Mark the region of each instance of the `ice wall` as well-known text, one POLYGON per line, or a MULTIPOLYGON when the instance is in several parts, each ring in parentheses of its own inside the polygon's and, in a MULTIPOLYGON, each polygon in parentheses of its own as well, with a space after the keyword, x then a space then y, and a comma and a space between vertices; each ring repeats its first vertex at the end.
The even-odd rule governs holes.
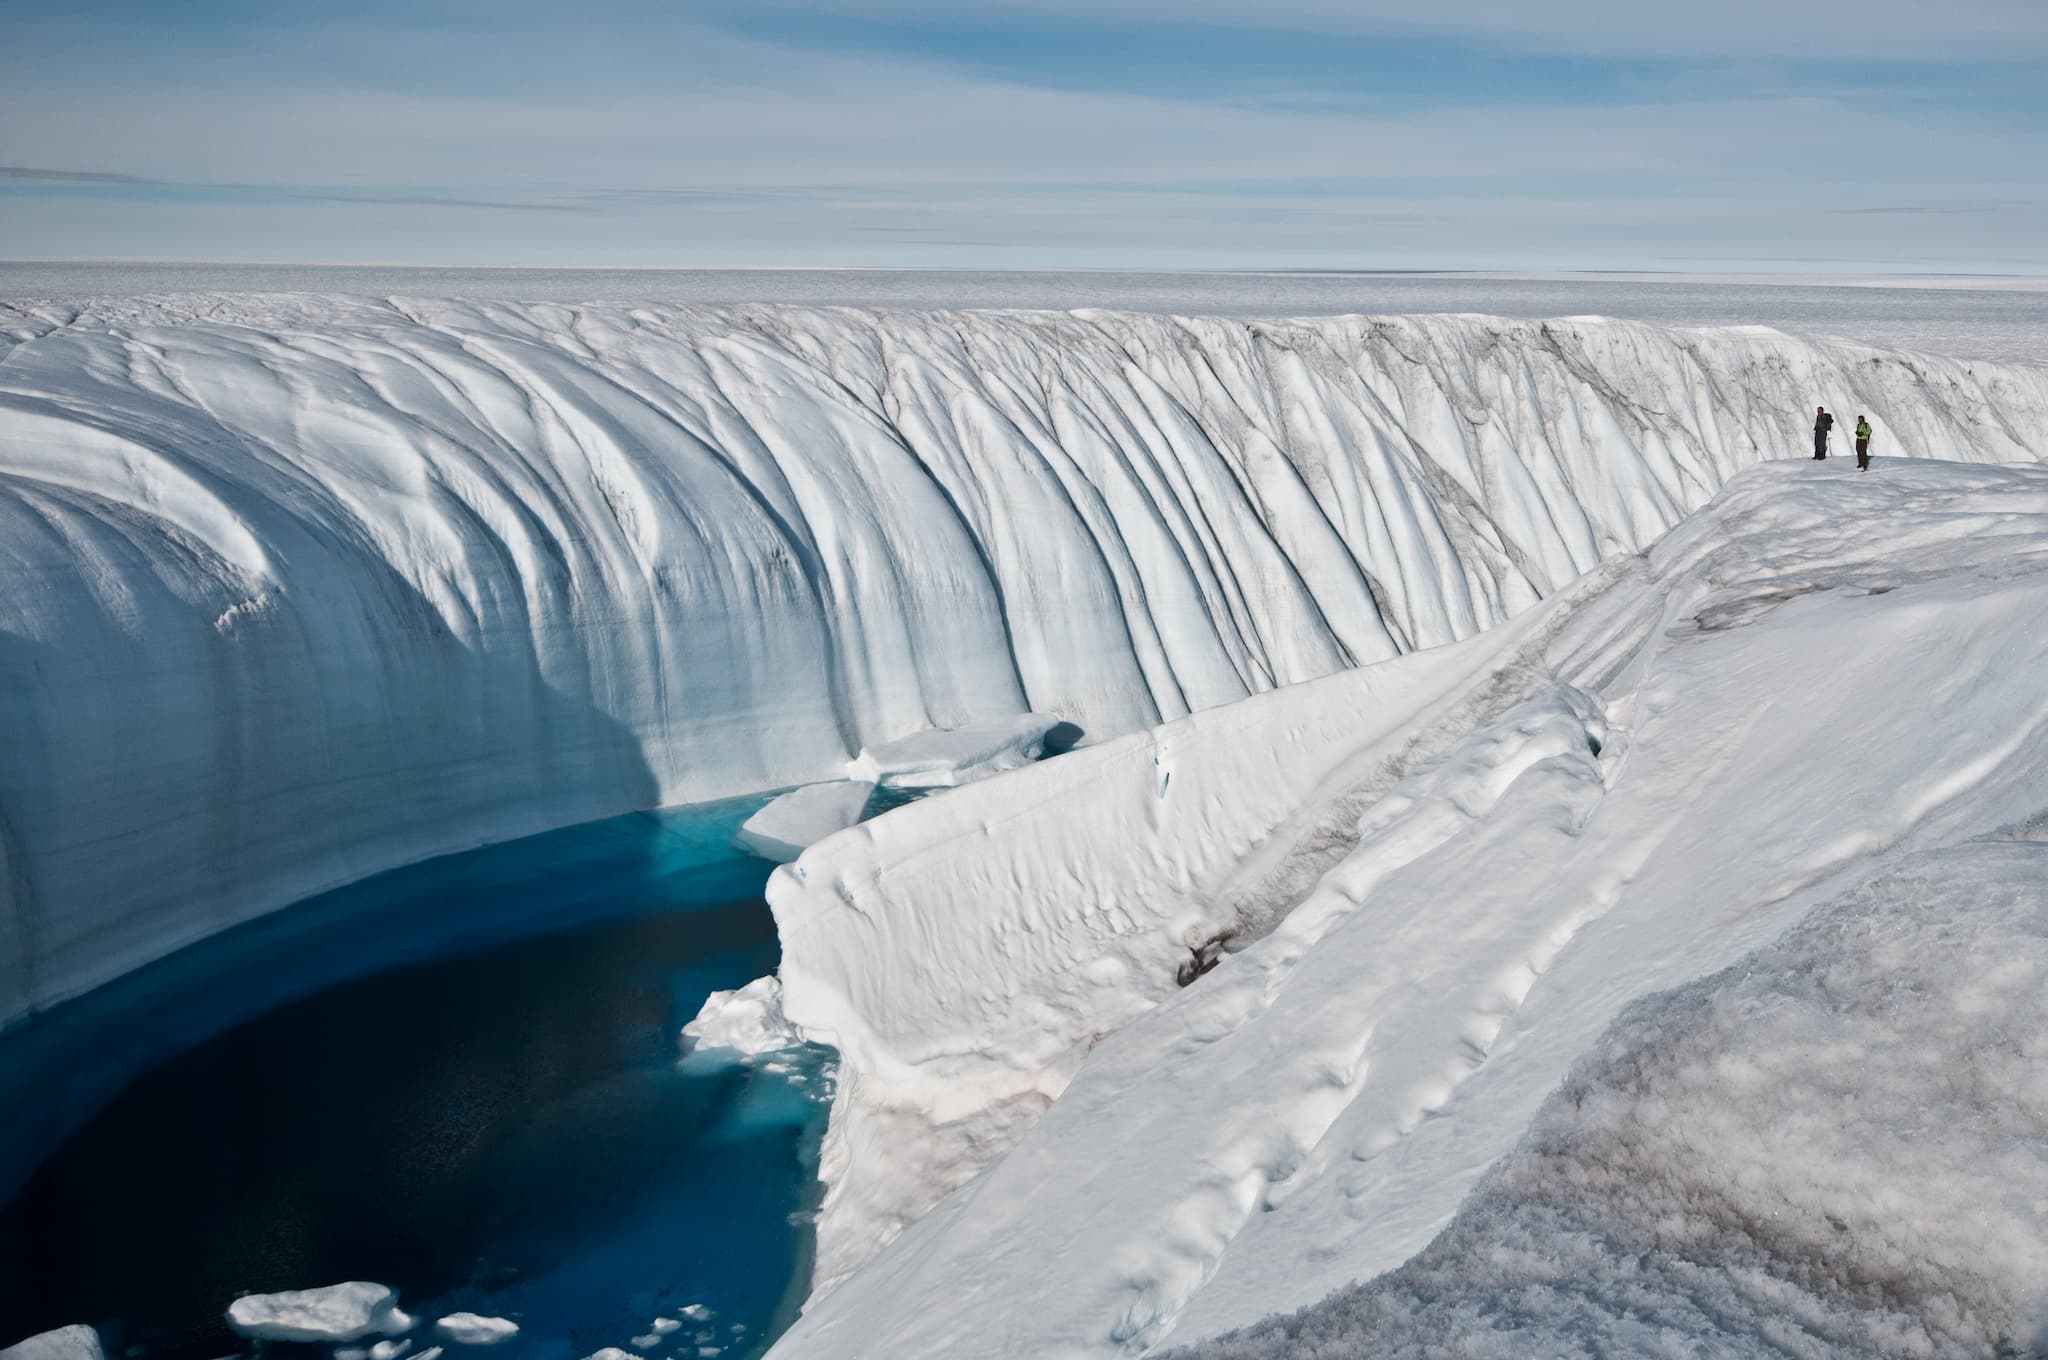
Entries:
POLYGON ((1258 323, 1120 315, 590 307, 192 295, 65 308, 0 307, 0 1023, 317 889, 434 853, 639 807, 822 778, 867 744, 1032 709, 1106 736, 1481 629, 1669 525, 1743 464, 1800 450, 1813 402, 1873 416, 1881 450, 2007 461, 2038 456, 2048 425, 2048 373, 1802 342, 1764 331, 1685 332, 1595 319, 1543 324, 1456 317, 1258 323))

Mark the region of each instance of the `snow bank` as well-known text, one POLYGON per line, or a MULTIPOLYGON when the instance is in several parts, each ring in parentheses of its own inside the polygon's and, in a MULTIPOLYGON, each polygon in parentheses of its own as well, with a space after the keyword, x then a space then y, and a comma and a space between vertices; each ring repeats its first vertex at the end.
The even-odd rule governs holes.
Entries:
POLYGON ((1953 844, 2048 807, 2048 631, 2048 469, 1886 462, 1871 473, 1802 461, 1753 469, 1646 554, 1619 560, 1494 634, 1201 714, 868 823, 776 873, 769 893, 785 938, 785 1011, 800 1030, 841 1048, 819 1236, 820 1291, 777 1355, 1118 1355, 1215 1336, 1396 1267, 1435 1238, 1486 1168, 1509 1150, 1570 1067, 1631 999, 1699 977, 1774 939, 1818 903, 1919 851, 1953 844))
POLYGON ((1481 1183, 1442 1236, 1403 1268, 1286 1318, 1186 1353, 1205 1360, 1437 1355, 1455 1337, 1462 1356, 1995 1357, 2037 1353, 2048 1308, 2048 1097, 2048 843, 1979 844, 1918 855, 1720 975, 1630 1007, 1547 1102, 1523 1142, 1481 1183))
POLYGON ((442 1317, 435 1324, 436 1332, 447 1340, 464 1345, 483 1346, 499 1344, 517 1335, 520 1329, 517 1323, 505 1318, 484 1316, 466 1312, 457 1312, 442 1317))
POLYGON ((71 1325, 33 1336, 0 1350, 0 1360, 103 1360, 104 1354, 101 1341, 95 1329, 84 1325, 71 1325))
POLYGON ((247 1295, 233 1301, 225 1314, 231 1329, 244 1336, 265 1340, 324 1342, 347 1342, 374 1333, 397 1334, 411 1329, 414 1320, 397 1308, 397 1292, 385 1285, 357 1281, 304 1290, 247 1295))
POLYGON ((876 787, 870 780, 847 780, 806 786, 775 798, 744 822, 734 837, 734 847, 776 863, 786 863, 797 858, 805 848, 859 821, 876 787))
POLYGON ((847 766, 851 778, 898 790, 947 788, 974 781, 1030 763, 1041 755, 1048 734, 1062 722, 1056 717, 1032 712, 951 729, 922 731, 865 749, 847 766))
POLYGON ((639 808, 834 777, 864 749, 909 732, 1045 712, 1103 739, 1357 664, 1467 636, 1552 593, 1603 557, 1640 547, 1750 462, 1801 447, 1813 402, 1873 416, 1880 451, 1998 460, 2036 457, 2048 422, 2048 372, 1891 354, 1764 333, 1455 317, 1254 323, 1146 316, 380 302, 304 295, 172 297, 0 312, 0 576, 0 1024, 284 902, 423 856, 639 808))

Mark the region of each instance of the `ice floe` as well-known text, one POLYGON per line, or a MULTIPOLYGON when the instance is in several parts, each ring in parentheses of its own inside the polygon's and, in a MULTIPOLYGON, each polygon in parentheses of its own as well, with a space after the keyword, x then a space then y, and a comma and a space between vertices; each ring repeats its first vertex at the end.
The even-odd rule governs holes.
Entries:
POLYGON ((805 848, 859 821, 876 787, 872 781, 848 780, 809 785, 776 797, 745 821, 734 837, 735 846, 774 863, 787 863, 797 858, 805 848))
POLYGON ((442 1317, 435 1324, 436 1333, 448 1341, 471 1346, 483 1346, 499 1344, 517 1335, 520 1329, 517 1323, 501 1317, 484 1316, 469 1312, 455 1312, 442 1317))
POLYGON ((411 1329, 415 1321, 397 1307, 397 1291, 379 1283, 353 1281, 319 1288, 242 1296, 229 1305, 226 1315, 230 1327, 241 1335, 263 1340, 319 1342, 346 1342, 377 1333, 396 1335, 411 1329))
POLYGON ((104 1351, 98 1332, 92 1327, 84 1325, 69 1325, 29 1337, 0 1350, 0 1360, 104 1360, 104 1351))
MULTIPOLYGON (((782 982, 775 976, 767 976, 736 990, 713 992, 704 1003, 697 1016, 683 1027, 682 1034, 687 1051, 723 1051, 750 1058, 792 1047, 804 1042, 782 1013, 782 982)), ((685 1310, 683 1316, 693 1318, 710 1316, 685 1310)))

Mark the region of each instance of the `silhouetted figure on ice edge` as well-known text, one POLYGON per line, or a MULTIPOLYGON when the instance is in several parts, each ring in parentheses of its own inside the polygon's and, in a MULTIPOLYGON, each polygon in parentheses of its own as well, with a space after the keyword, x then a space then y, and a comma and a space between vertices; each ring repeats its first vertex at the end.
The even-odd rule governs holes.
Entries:
POLYGON ((1869 470, 1869 445, 1872 435, 1872 430, 1865 416, 1859 415, 1854 433, 1858 470, 1869 470))
POLYGON ((1817 415, 1814 427, 1814 460, 1824 460, 1827 456, 1828 439, 1835 418, 1826 411, 1824 407, 1817 407, 1817 415))

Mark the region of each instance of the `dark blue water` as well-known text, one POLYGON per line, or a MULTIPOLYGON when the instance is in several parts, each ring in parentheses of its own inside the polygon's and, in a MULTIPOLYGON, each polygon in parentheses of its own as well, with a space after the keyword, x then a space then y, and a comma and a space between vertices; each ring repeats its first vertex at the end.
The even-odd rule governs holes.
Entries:
POLYGON ((760 890, 769 866, 731 854, 725 839, 759 799, 604 822, 432 861, 328 894, 199 946, 0 1037, 0 1109, 21 1112, 0 1128, 0 1194, 18 1186, 0 1216, 0 1343, 67 1322, 95 1323, 113 1346, 163 1360, 209 1360, 238 1348, 219 1317, 235 1295, 369 1278, 399 1288, 403 1306, 427 1319, 458 1309, 515 1318, 523 1332, 491 1356, 553 1360, 620 1346, 693 1303, 713 1310, 643 1350, 651 1358, 756 1355, 787 1319, 807 1282, 810 1214, 830 1076, 823 1050, 761 1068, 677 1063, 676 1033, 712 990, 736 987, 776 967, 776 939, 760 890))

